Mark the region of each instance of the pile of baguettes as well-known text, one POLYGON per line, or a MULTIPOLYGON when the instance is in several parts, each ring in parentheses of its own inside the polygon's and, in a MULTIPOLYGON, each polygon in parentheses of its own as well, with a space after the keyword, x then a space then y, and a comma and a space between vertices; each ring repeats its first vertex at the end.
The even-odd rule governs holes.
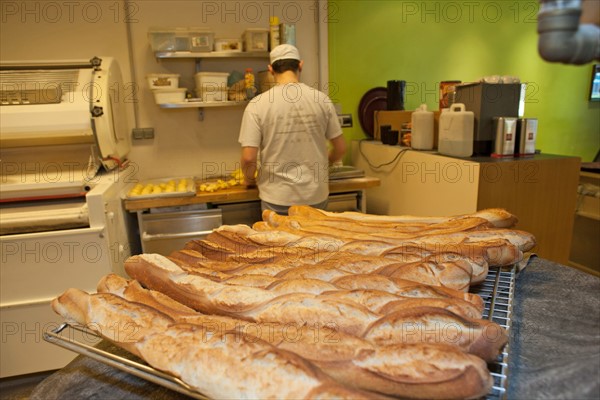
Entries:
POLYGON ((155 254, 142 254, 128 258, 125 268, 131 280, 114 275, 103 277, 95 295, 71 288, 52 302, 54 310, 70 322, 84 325, 136 355, 154 367, 175 376, 209 398, 385 398, 452 399, 481 397, 490 391, 493 382, 486 363, 495 360, 508 339, 506 331, 496 323, 482 319, 483 299, 467 290, 485 279, 489 266, 508 265, 519 261, 536 243, 532 234, 512 229, 517 219, 505 210, 493 209, 456 217, 390 217, 349 212, 333 213, 295 205, 285 217, 265 210, 263 220, 252 227, 241 225, 219 227, 204 240, 194 240, 168 257, 155 254))

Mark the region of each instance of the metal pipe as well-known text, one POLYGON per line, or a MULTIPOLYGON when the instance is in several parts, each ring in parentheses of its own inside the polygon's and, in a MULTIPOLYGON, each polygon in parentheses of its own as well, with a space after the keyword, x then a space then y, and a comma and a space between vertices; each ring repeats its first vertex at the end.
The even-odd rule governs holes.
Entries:
POLYGON ((543 59, 550 62, 559 62, 567 64, 584 64, 596 60, 600 60, 600 27, 593 24, 581 24, 580 20, 582 13, 582 5, 580 0, 540 0, 541 5, 538 17, 538 52, 543 59))

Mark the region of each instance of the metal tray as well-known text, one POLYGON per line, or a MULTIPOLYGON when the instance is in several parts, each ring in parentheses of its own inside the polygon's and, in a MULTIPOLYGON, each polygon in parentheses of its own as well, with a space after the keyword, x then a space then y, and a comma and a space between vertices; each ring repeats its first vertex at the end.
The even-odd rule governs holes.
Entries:
MULTIPOLYGON (((495 322, 504 328, 510 335, 515 279, 517 270, 515 265, 508 267, 494 267, 490 269, 484 282, 471 288, 470 292, 477 294, 484 300, 485 306, 482 318, 495 322)), ((508 369, 509 343, 507 343, 502 352, 494 362, 488 363, 488 367, 494 380, 494 384, 490 393, 486 396, 486 400, 506 399, 508 380, 508 369)))
MULTIPOLYGON (((82 332, 88 337, 92 335, 102 339, 92 331, 64 323, 55 330, 44 333, 44 340, 67 349, 86 356, 105 364, 148 381, 197 399, 208 400, 207 397, 196 391, 184 382, 170 375, 161 372, 149 366, 76 341, 71 330, 82 332), (60 334, 66 330, 66 334, 60 334)), ((483 318, 497 323, 510 332, 516 266, 497 268, 490 268, 486 280, 481 284, 471 288, 470 292, 481 296, 485 304, 483 318)), ((507 344, 502 352, 494 362, 487 364, 495 383, 492 389, 484 399, 489 400, 505 400, 507 391, 509 344, 507 344)))
POLYGON ((133 196, 129 195, 129 191, 133 186, 125 193, 124 198, 127 200, 134 200, 151 199, 158 198, 181 197, 185 197, 192 196, 196 195, 196 185, 194 177, 182 177, 180 178, 173 178, 159 179, 140 182, 142 185, 151 184, 157 185, 168 182, 172 180, 177 182, 183 179, 187 179, 187 185, 184 191, 166 192, 154 194, 137 195, 133 196))
POLYGON ((167 374, 161 372, 145 364, 140 363, 82 343, 75 340, 74 335, 72 331, 78 331, 84 333, 88 338, 92 336, 103 339, 97 335, 93 331, 65 323, 54 330, 45 332, 43 336, 45 341, 86 356, 117 369, 148 381, 154 383, 196 399, 207 400, 209 399, 196 391, 184 382, 179 379, 167 374))

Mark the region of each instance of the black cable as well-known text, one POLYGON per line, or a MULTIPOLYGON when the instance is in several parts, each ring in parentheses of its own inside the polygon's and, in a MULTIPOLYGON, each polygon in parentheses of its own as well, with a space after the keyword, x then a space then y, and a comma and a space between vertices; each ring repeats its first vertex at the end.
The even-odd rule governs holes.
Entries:
POLYGON ((382 168, 382 167, 390 165, 398 161, 401 155, 409 148, 401 149, 391 161, 381 164, 376 166, 371 163, 364 153, 362 147, 362 142, 365 141, 373 141, 373 139, 362 139, 360 140, 359 141, 359 151, 360 153, 371 168, 375 170, 382 168))

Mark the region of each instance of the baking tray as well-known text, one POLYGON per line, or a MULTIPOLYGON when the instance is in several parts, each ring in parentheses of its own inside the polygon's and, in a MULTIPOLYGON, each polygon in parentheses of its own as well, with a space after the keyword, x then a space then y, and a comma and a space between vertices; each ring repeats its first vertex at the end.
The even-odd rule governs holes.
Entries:
MULTIPOLYGON (((512 310, 516 271, 516 264, 508 267, 491 267, 484 282, 471 288, 470 292, 481 296, 484 301, 485 307, 482 318, 487 319, 496 323, 503 327, 510 336, 512 310)), ((508 371, 509 343, 507 343, 502 352, 494 362, 488 363, 488 367, 494 380, 493 388, 485 398, 488 400, 493 400, 506 399, 508 382, 508 371)))
POLYGON ((140 378, 196 399, 207 400, 209 398, 201 394, 179 379, 167 374, 161 372, 145 364, 140 363, 85 344, 74 340, 74 331, 82 332, 86 338, 95 337, 93 338, 103 339, 92 331, 78 326, 64 323, 54 330, 44 332, 43 336, 45 341, 86 356, 112 367, 140 378))
MULTIPOLYGON (((208 398, 195 390, 181 380, 157 370, 149 366, 76 341, 72 330, 83 332, 87 336, 91 335, 103 339, 91 331, 77 326, 64 323, 56 329, 44 333, 44 340, 67 349, 86 356, 105 364, 148 381, 197 399, 208 400, 208 398), (67 334, 61 334, 64 330, 67 334)), ((484 282, 471 288, 470 292, 481 296, 484 301, 485 306, 482 318, 495 322, 504 328, 510 333, 516 266, 507 267, 491 267, 484 282)), ((509 346, 508 342, 502 352, 494 362, 488 363, 488 367, 494 380, 493 389, 485 396, 485 400, 505 400, 507 392, 509 346)))
POLYGON ((187 179, 187 185, 185 191, 167 192, 159 193, 155 194, 151 194, 132 196, 129 195, 129 191, 134 187, 132 185, 125 194, 124 197, 127 200, 134 200, 151 199, 160 198, 181 197, 185 197, 192 196, 196 195, 196 185, 194 177, 181 177, 179 178, 172 178, 158 179, 139 182, 143 185, 150 184, 158 185, 162 183, 167 183, 172 180, 176 182, 176 183, 183 179, 187 179))

